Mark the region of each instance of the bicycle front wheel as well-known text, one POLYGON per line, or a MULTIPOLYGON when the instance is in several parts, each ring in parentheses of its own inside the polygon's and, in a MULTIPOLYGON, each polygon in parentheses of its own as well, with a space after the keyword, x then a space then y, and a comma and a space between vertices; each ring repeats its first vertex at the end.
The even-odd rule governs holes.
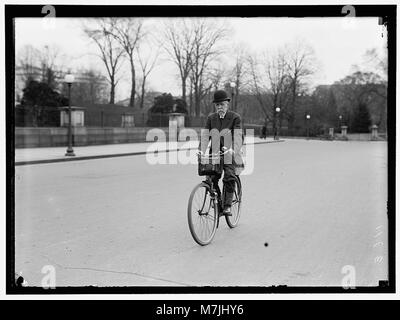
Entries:
POLYGON ((216 232, 218 216, 217 215, 217 210, 211 197, 209 184, 201 183, 194 188, 190 196, 188 206, 188 222, 190 231, 193 238, 198 244, 203 246, 209 244, 212 240, 216 232))
MULTIPOLYGON (((235 178, 235 185, 232 202, 231 211, 232 216, 225 216, 226 220, 227 223, 230 228, 232 228, 236 227, 239 221, 241 211, 242 191, 241 183, 240 179, 237 175, 235 178)), ((225 194, 225 189, 224 192, 225 194)))

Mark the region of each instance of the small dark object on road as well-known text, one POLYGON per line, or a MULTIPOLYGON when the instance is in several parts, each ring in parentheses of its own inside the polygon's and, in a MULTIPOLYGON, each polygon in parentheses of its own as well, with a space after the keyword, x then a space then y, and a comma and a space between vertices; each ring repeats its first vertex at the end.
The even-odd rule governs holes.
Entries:
POLYGON ((267 241, 264 245, 266 248, 268 245, 267 241))
POLYGON ((15 285, 18 287, 22 287, 24 283, 24 278, 21 276, 17 274, 15 274, 15 285))

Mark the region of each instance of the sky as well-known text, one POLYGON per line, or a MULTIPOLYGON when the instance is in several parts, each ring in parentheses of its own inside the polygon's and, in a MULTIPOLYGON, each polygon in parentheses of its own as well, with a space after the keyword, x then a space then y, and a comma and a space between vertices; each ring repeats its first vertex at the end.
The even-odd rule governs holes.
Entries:
MULTIPOLYGON (((344 77, 350 73, 353 65, 362 63, 363 56, 368 49, 375 48, 382 52, 386 49, 387 37, 386 30, 378 24, 378 18, 365 18, 358 17, 356 18, 225 18, 232 30, 231 37, 233 43, 243 43, 250 51, 259 52, 268 49, 273 49, 298 40, 306 43, 313 47, 319 66, 313 82, 317 84, 330 84, 344 77)), ((17 18, 15 24, 16 28, 15 39, 16 52, 25 45, 30 44, 37 48, 45 47, 45 45, 58 47, 65 56, 62 64, 66 67, 76 68, 81 67, 105 70, 100 59, 96 55, 99 51, 82 32, 82 23, 88 20, 83 18, 56 18, 54 24, 46 24, 42 18, 17 18)), ((156 91, 170 92, 174 95, 180 95, 179 79, 176 66, 164 58, 158 64, 148 79, 149 88, 156 91)), ((127 65, 123 67, 124 75, 116 92, 117 100, 129 97, 130 72, 127 65)), ((163 19, 148 18, 148 23, 156 26, 160 24, 163 19)))

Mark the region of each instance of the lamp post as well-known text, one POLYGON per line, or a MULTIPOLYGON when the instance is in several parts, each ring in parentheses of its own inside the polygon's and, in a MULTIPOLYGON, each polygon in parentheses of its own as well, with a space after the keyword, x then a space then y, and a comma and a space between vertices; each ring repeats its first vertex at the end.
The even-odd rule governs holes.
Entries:
POLYGON ((279 140, 279 123, 280 125, 279 113, 281 109, 278 107, 277 106, 275 110, 276 112, 276 116, 278 120, 276 126, 276 135, 275 140, 279 140))
POLYGON ((231 90, 232 106, 232 110, 235 111, 237 110, 235 110, 236 108, 235 109, 234 98, 234 88, 236 87, 236 83, 234 82, 230 82, 229 85, 231 90))
POLYGON ((341 128, 342 122, 342 115, 339 115, 339 130, 341 128))
POLYGON ((68 147, 65 156, 75 156, 72 146, 72 118, 71 113, 72 115, 71 108, 71 86, 74 81, 74 76, 71 74, 67 74, 64 79, 68 86, 68 105, 69 103, 68 110, 68 147))
POLYGON ((309 139, 309 121, 311 116, 308 114, 306 116, 307 133, 307 139, 309 139))

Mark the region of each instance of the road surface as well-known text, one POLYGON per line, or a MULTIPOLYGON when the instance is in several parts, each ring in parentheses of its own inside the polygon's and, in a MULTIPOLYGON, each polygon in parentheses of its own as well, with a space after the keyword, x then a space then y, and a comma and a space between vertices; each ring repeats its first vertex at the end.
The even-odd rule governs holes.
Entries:
POLYGON ((359 142, 288 140, 282 143, 255 145, 254 173, 242 177, 244 189, 242 215, 238 228, 230 230, 223 219, 212 243, 202 248, 193 241, 188 228, 186 210, 188 197, 195 184, 201 181, 195 165, 172 164, 152 165, 146 161, 146 155, 34 165, 19 166, 15 168, 15 271, 22 274, 29 286, 40 286, 49 269, 54 268, 56 286, 267 286, 276 285, 301 286, 342 286, 345 277, 351 272, 357 286, 376 286, 379 280, 387 280, 388 274, 387 214, 386 210, 387 188, 387 144, 383 142, 359 142))

